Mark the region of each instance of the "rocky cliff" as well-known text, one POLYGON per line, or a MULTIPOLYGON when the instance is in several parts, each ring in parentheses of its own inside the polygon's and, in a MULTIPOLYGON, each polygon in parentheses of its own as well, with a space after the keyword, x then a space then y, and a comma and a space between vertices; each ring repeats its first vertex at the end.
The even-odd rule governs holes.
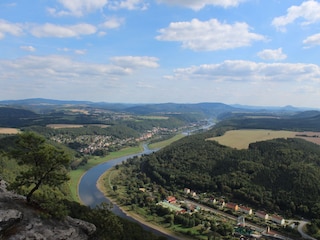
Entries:
POLYGON ((6 190, 6 183, 2 180, 0 180, 0 240, 24 240, 31 239, 38 240, 42 239, 52 240, 57 239, 61 240, 65 239, 72 240, 82 240, 89 239, 91 234, 95 232, 96 228, 93 224, 80 220, 67 217, 61 221, 54 219, 44 219, 40 217, 39 210, 27 204, 24 197, 6 190))

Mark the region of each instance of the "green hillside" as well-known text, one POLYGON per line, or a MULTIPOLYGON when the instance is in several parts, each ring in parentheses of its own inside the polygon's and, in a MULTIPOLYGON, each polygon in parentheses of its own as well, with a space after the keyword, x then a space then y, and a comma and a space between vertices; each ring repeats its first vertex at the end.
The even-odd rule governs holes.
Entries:
MULTIPOLYGON (((281 212, 288 216, 297 214, 310 217, 317 217, 320 213, 320 146, 307 142, 301 139, 278 139, 250 144, 249 150, 238 150, 223 146, 213 141, 207 141, 208 133, 206 134, 186 137, 153 155, 144 157, 143 170, 151 179, 171 190, 189 188, 199 192, 208 192, 225 197, 230 200, 244 203, 271 211, 281 212)), ((216 129, 211 135, 218 134, 219 129, 216 129)))

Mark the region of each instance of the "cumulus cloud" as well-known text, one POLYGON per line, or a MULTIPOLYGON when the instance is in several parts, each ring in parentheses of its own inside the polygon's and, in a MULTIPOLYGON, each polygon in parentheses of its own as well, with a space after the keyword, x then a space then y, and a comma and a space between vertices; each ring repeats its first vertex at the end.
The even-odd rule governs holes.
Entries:
POLYGON ((106 21, 101 24, 100 25, 101 28, 113 29, 117 29, 118 28, 123 24, 125 20, 123 18, 119 18, 113 17, 114 18, 110 18, 106 20, 106 21))
POLYGON ((320 2, 314 1, 315 0, 311 0, 307 1, 304 1, 301 5, 297 6, 291 6, 291 7, 287 9, 287 14, 283 16, 277 17, 273 19, 272 24, 274 26, 279 30, 281 31, 285 31, 285 26, 291 23, 300 18, 303 18, 305 21, 301 24, 305 25, 313 23, 320 21, 320 2))
POLYGON ((107 8, 115 10, 121 9, 134 10, 143 10, 147 9, 148 5, 144 0, 114 0, 110 1, 106 0, 74 0, 70 1, 62 0, 58 0, 62 7, 62 9, 52 8, 48 8, 47 10, 51 15, 56 16, 72 16, 81 17, 87 14, 97 11, 103 11, 104 8, 107 8))
POLYGON ((309 81, 320 82, 320 66, 314 64, 292 63, 259 63, 241 60, 230 60, 217 64, 208 64, 186 68, 176 69, 170 79, 199 79, 219 82, 228 81, 235 81, 258 82, 264 81, 271 82, 301 81, 309 81))
POLYGON ((103 9, 106 5, 108 2, 108 0, 71 0, 73 1, 58 0, 59 3, 63 6, 65 10, 61 10, 59 11, 53 8, 49 8, 48 11, 53 15, 59 16, 70 15, 80 17, 88 13, 103 9))
POLYGON ((7 34, 13 35, 16 36, 20 36, 23 32, 23 30, 20 24, 11 23, 6 21, 2 19, 0 19, 0 39, 4 38, 6 35, 7 34))
POLYGON ((32 46, 20 46, 20 50, 21 49, 25 51, 32 52, 36 51, 36 49, 32 46))
POLYGON ((31 34, 35 36, 40 38, 45 37, 52 37, 63 38, 74 37, 78 37, 82 35, 90 35, 96 33, 97 30, 95 26, 88 24, 84 23, 73 25, 68 25, 62 26, 49 23, 46 23, 46 24, 34 26, 31 29, 31 34))
POLYGON ((159 66, 158 61, 158 59, 154 57, 142 56, 117 56, 119 57, 115 57, 111 58, 111 62, 119 66, 121 66, 125 68, 139 68, 143 67, 150 68, 156 68, 159 66))
POLYGON ((145 10, 148 8, 148 4, 143 0, 124 0, 120 1, 111 1, 109 5, 108 3, 108 7, 114 10, 122 9, 133 10, 145 10))
POLYGON ((206 21, 201 21, 197 19, 194 19, 189 22, 176 22, 170 23, 169 27, 158 30, 161 34, 155 38, 161 41, 174 41, 181 42, 183 48, 187 48, 196 51, 212 51, 230 49, 247 46, 251 45, 253 41, 259 41, 266 40, 265 36, 250 32, 250 27, 245 22, 237 22, 233 24, 220 23, 217 19, 213 19, 206 21))
POLYGON ((320 33, 318 34, 316 34, 308 37, 302 42, 305 44, 311 46, 320 45, 320 33))
POLYGON ((159 3, 163 3, 171 5, 175 5, 192 9, 196 11, 197 11, 203 8, 208 5, 218 6, 226 8, 231 7, 235 7, 247 0, 195 0, 158 0, 159 3))
MULTIPOLYGON (((96 78, 102 80, 107 78, 116 79, 125 75, 132 74, 135 69, 141 67, 150 68, 154 68, 158 66, 156 58, 148 57, 113 57, 110 64, 104 64, 92 63, 76 61, 69 57, 57 55, 52 55, 50 56, 28 56, 12 60, 0 60, 0 80, 7 80, 6 76, 11 75, 11 78, 16 80, 23 79, 47 79, 50 81, 54 81, 61 80, 65 81, 84 80, 96 78)), ((61 49, 64 51, 70 51, 70 49, 61 49)))
POLYGON ((271 60, 278 61, 283 60, 287 58, 287 55, 282 52, 282 48, 279 48, 274 50, 272 49, 266 49, 262 51, 257 54, 261 59, 266 60, 271 60))

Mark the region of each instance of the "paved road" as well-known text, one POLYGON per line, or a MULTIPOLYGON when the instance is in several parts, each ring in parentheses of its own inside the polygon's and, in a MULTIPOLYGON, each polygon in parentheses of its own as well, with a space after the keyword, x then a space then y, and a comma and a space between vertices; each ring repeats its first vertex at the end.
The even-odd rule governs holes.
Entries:
POLYGON ((318 240, 306 234, 303 230, 304 228, 309 222, 305 221, 297 221, 299 222, 298 229, 299 232, 303 239, 316 240, 318 240))

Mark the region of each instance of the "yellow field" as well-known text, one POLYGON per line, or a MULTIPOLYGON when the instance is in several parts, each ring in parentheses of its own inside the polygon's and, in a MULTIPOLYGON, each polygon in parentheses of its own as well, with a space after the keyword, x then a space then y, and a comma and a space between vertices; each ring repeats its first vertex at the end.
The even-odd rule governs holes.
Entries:
POLYGON ((232 130, 227 132, 222 136, 211 138, 207 140, 213 140, 219 142, 219 144, 227 146, 238 149, 247 149, 250 143, 269 140, 277 138, 292 138, 296 137, 296 134, 300 134, 298 132, 288 131, 280 131, 268 130, 257 129, 253 130, 232 130))
POLYGON ((19 129, 13 128, 0 128, 0 134, 17 134, 21 131, 19 129))
POLYGON ((166 116, 165 116, 139 116, 140 119, 153 120, 166 120, 170 118, 166 116))
POLYGON ((83 125, 69 124, 48 124, 47 127, 55 129, 68 128, 79 128, 83 127, 83 125))

